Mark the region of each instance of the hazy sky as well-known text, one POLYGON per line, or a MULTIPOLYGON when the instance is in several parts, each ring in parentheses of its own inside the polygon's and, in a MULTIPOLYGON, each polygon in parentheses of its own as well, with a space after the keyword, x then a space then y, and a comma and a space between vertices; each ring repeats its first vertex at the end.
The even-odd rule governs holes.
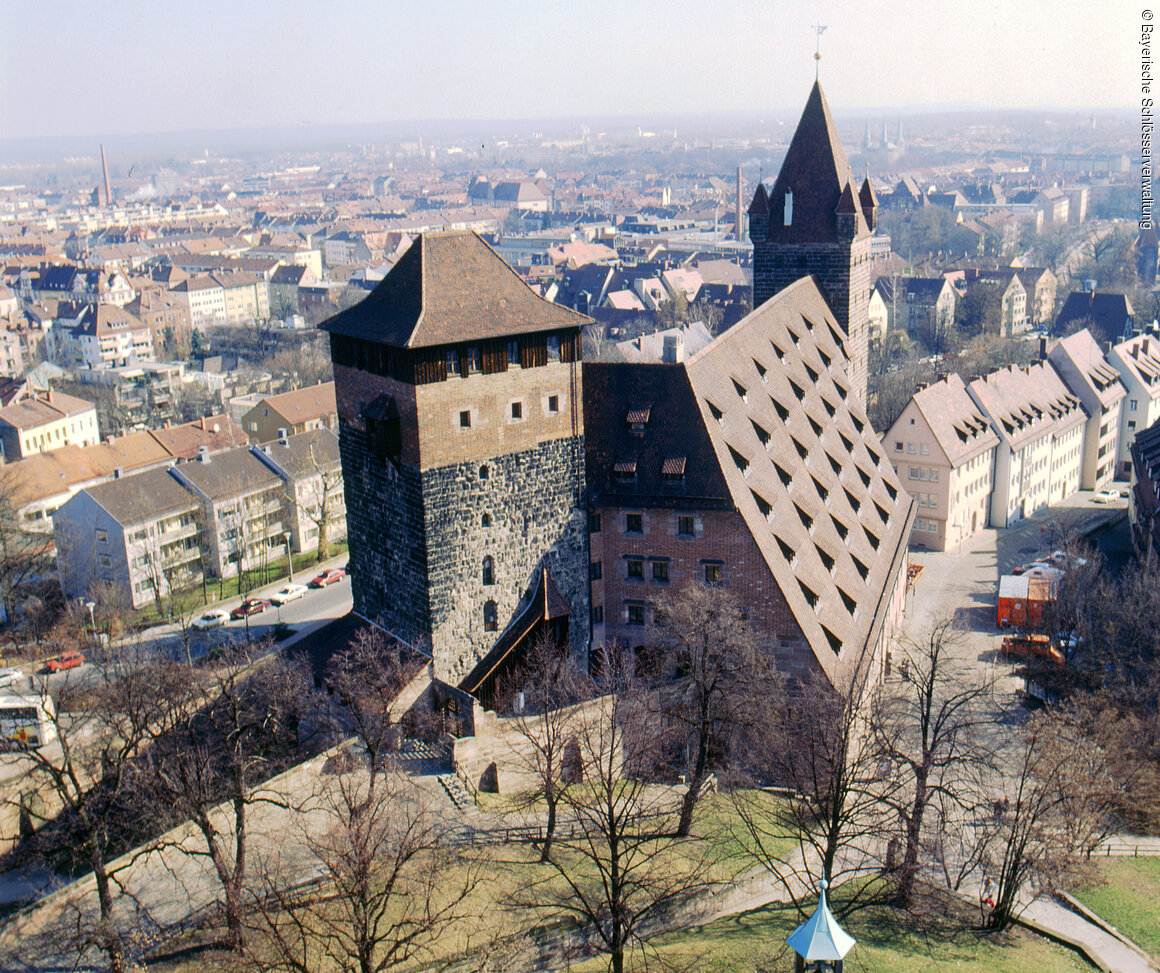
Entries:
POLYGON ((546 0, 197 0, 0 0, 0 138, 425 119, 604 117, 780 108, 799 110, 814 74, 812 23, 829 25, 822 39, 822 80, 832 107, 841 112, 970 104, 996 107, 1131 108, 1139 103, 1139 20, 1144 4, 1113 0, 716 0, 577 0, 571 4, 546 0))

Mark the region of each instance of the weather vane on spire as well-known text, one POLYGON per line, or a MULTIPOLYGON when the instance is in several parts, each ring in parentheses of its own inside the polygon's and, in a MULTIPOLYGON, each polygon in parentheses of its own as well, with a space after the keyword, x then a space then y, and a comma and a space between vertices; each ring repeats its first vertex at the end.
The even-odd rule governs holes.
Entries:
POLYGON ((816 32, 817 37, 816 42, 816 47, 814 56, 816 64, 815 67, 815 81, 819 80, 821 54, 820 51, 820 38, 822 34, 827 29, 827 25, 814 25, 812 29, 816 32))

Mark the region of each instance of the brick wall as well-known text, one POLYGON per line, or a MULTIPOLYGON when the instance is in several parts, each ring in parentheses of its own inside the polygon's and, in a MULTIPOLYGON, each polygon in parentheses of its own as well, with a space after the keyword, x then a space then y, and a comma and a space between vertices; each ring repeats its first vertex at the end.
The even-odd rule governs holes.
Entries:
POLYGON ((750 613, 756 627, 767 635, 781 671, 791 679, 801 679, 818 669, 816 659, 763 556, 740 515, 734 512, 649 509, 634 507, 602 507, 597 509, 601 530, 590 535, 590 561, 601 563, 601 578, 592 582, 592 604, 603 608, 603 625, 593 625, 593 643, 621 638, 631 646, 645 641, 653 616, 649 603, 689 580, 704 583, 706 564, 721 565, 721 583, 750 613), (644 626, 629 624, 627 604, 645 605, 644 626), (627 563, 632 558, 642 558, 642 580, 628 578, 627 563), (652 565, 659 560, 667 564, 668 582, 654 580, 652 565), (679 517, 693 516, 693 536, 679 534, 679 517), (626 532, 627 515, 641 515, 641 533, 626 532))

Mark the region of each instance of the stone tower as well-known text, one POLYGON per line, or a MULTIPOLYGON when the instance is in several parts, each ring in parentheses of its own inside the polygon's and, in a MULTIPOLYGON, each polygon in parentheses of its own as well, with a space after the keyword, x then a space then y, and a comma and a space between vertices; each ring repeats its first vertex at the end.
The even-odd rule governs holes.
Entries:
POLYGON ((870 239, 876 227, 877 200, 867 178, 858 190, 819 83, 814 85, 772 190, 759 185, 749 209, 751 239, 754 247, 754 304, 755 308, 803 276, 813 275, 842 329, 842 345, 848 359, 848 374, 853 387, 865 405, 868 362, 868 306, 871 286, 870 239))
POLYGON ((328 320, 337 396, 355 611, 434 659, 435 678, 471 691, 489 691, 543 625, 567 640, 575 657, 585 660, 589 632, 580 341, 584 316, 542 300, 473 232, 441 232, 421 235, 366 300, 328 320))

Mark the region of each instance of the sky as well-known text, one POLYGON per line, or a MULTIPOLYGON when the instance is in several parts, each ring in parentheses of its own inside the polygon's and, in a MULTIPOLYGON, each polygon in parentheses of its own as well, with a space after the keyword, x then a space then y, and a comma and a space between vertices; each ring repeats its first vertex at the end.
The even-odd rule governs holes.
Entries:
POLYGON ((1115 0, 715 0, 536 0, 148 0, 0 0, 0 139, 10 138, 452 119, 570 119, 799 110, 814 76, 815 23, 828 27, 821 38, 821 80, 834 111, 905 111, 952 107, 1132 109, 1139 101, 1139 44, 1142 4, 1115 0))

